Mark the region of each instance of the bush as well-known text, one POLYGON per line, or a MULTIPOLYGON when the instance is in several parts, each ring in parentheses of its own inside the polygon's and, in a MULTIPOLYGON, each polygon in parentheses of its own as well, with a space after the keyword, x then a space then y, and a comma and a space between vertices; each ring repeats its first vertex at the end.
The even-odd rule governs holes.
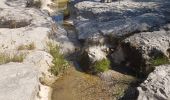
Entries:
POLYGON ((52 65, 50 70, 52 74, 57 75, 61 72, 63 72, 69 65, 67 61, 65 60, 63 55, 61 54, 60 54, 59 50, 59 46, 54 44, 50 42, 48 44, 47 42, 48 48, 49 53, 53 56, 53 61, 52 59, 53 67, 52 65))
POLYGON ((169 64, 170 63, 168 58, 165 56, 157 56, 159 57, 152 58, 151 61, 151 66, 156 66, 164 64, 169 64))
POLYGON ((95 73, 103 72, 109 70, 110 66, 110 61, 107 59, 103 59, 100 61, 96 61, 91 67, 92 72, 95 73))

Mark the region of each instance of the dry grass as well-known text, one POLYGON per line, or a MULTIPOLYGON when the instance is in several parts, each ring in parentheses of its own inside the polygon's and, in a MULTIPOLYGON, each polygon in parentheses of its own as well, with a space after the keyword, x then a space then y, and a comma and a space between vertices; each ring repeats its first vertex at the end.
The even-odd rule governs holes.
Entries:
POLYGON ((25 57, 25 55, 23 54, 17 54, 12 56, 8 54, 0 53, 0 65, 3 64, 11 62, 23 62, 23 61, 25 57))
POLYGON ((33 42, 27 45, 20 45, 17 50, 34 50, 36 47, 34 43, 33 42))

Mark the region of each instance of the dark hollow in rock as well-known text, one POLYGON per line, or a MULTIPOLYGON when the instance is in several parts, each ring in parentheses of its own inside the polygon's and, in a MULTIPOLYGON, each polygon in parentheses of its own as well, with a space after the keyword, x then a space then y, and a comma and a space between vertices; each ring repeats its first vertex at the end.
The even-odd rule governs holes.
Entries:
POLYGON ((77 60, 82 70, 86 72, 89 72, 90 70, 89 65, 90 67, 90 60, 87 52, 82 52, 79 56, 77 60))
POLYGON ((127 44, 123 43, 122 42, 122 46, 121 44, 124 54, 125 52, 125 59, 128 64, 126 64, 126 65, 134 70, 139 77, 142 77, 148 74, 148 71, 151 69, 147 69, 146 67, 146 65, 147 67, 146 62, 144 58, 143 60, 142 53, 134 47, 132 46, 128 43, 127 44))
POLYGON ((137 73, 135 74, 139 76, 140 77, 144 77, 146 76, 155 69, 155 66, 158 66, 164 64, 168 64, 170 63, 168 57, 162 53, 162 52, 158 50, 153 48, 148 55, 151 58, 145 58, 143 54, 142 53, 144 52, 134 45, 132 45, 129 43, 122 43, 121 46, 125 55, 126 66, 131 68, 137 73))
POLYGON ((25 27, 31 24, 31 21, 23 21, 9 20, 4 20, 0 19, 0 28, 9 28, 13 29, 14 28, 18 28, 25 27))

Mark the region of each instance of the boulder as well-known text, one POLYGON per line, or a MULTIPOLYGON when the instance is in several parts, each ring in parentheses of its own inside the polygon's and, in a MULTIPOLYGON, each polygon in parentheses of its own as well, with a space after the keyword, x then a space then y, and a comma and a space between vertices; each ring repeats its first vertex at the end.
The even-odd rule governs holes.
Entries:
POLYGON ((40 77, 40 81, 41 83, 49 86, 53 84, 51 83, 54 83, 56 79, 56 76, 55 76, 49 71, 52 65, 52 63, 53 57, 48 53, 44 51, 37 51, 33 52, 27 55, 26 58, 25 58, 23 63, 27 64, 31 64, 36 67, 36 69, 40 72, 39 79, 40 77))
POLYGON ((107 55, 104 51, 103 49, 102 51, 102 47, 96 46, 91 46, 93 47, 89 47, 87 51, 90 61, 93 63, 96 61, 99 61, 103 59, 106 59, 106 55, 107 55))
POLYGON ((170 19, 169 18, 170 14, 170 10, 168 6, 170 3, 168 0, 164 0, 165 2, 160 1, 162 0, 158 0, 155 2, 143 2, 139 0, 137 1, 139 2, 135 2, 131 0, 124 0, 126 1, 121 1, 121 3, 117 2, 108 3, 104 3, 88 1, 78 2, 80 3, 75 4, 75 8, 77 12, 77 16, 75 20, 74 21, 76 28, 79 33, 79 39, 87 41, 88 40, 94 41, 92 37, 97 37, 98 41, 101 38, 96 36, 97 35, 102 36, 105 38, 109 36, 111 36, 115 38, 123 38, 128 36, 134 33, 137 33, 145 31, 150 31, 157 30, 162 26, 166 24, 170 19))
POLYGON ((144 32, 136 34, 127 38, 123 41, 121 46, 125 55, 125 61, 130 64, 127 66, 130 66, 136 70, 140 72, 148 73, 152 71, 153 66, 159 62, 161 62, 157 64, 164 64, 169 62, 168 60, 169 54, 169 50, 170 36, 170 32, 168 31, 163 30, 159 31, 149 32, 144 32))
POLYGON ((87 47, 83 48, 78 56, 79 56, 77 59, 80 66, 83 70, 87 72, 91 72, 92 70, 91 66, 92 66, 96 63, 94 62, 100 61, 104 59, 107 59, 106 55, 107 57, 107 48, 104 46, 89 46, 91 47, 87 47))
POLYGON ((3 100, 35 100, 37 94, 39 90, 38 85, 39 87, 38 71, 32 66, 28 64, 16 63, 8 63, 10 64, 0 65, 0 78, 1 76, 0 85, 0 99, 3 100))
POLYGON ((170 65, 163 65, 159 66, 156 66, 154 71, 151 73, 150 73, 148 77, 137 89, 139 93, 137 100, 169 100, 170 98, 170 65))
POLYGON ((20 46, 24 45, 28 45, 32 43, 35 45, 35 49, 41 49, 41 50, 45 49, 46 43, 48 40, 48 36, 52 26, 51 27, 52 19, 45 15, 43 13, 36 9, 32 8, 27 9, 25 8, 16 8, 11 10, 11 8, 5 8, 7 9, 2 9, 4 10, 0 12, 0 44, 1 48, 0 51, 2 52, 8 50, 15 50, 20 46))

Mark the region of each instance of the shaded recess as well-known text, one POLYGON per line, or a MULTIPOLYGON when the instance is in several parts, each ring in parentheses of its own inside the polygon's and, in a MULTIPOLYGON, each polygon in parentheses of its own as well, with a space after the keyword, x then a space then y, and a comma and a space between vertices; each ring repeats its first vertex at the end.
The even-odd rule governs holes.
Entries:
POLYGON ((145 59, 143 59, 142 54, 143 53, 138 50, 137 49, 137 48, 130 45, 130 43, 122 43, 122 46, 121 44, 124 54, 125 52, 126 58, 125 56, 126 65, 131 68, 135 71, 137 75, 141 76, 145 76, 147 74, 146 65, 147 67, 145 59))

